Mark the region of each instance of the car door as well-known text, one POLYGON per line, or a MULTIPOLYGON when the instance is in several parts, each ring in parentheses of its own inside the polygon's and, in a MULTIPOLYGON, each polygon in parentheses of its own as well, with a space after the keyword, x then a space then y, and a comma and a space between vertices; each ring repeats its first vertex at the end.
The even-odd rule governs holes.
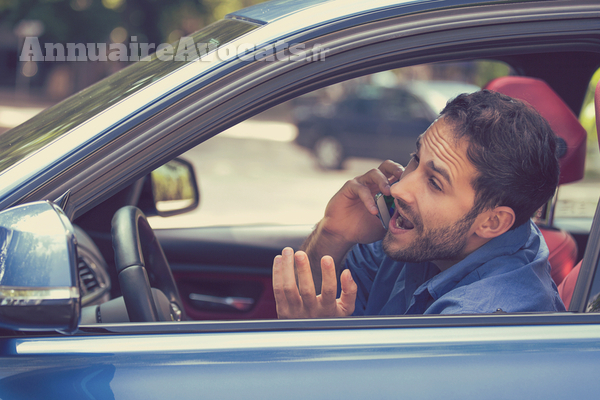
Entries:
POLYGON ((573 316, 498 316, 390 318, 347 320, 254 322, 226 324, 192 322, 158 327, 126 325, 82 328, 75 336, 59 337, 32 335, 0 339, 3 353, 0 371, 0 391, 3 399, 136 399, 249 398, 280 399, 283 393, 289 399, 363 398, 367 397, 390 398, 405 396, 416 399, 447 398, 480 398, 493 399, 542 397, 546 399, 593 398, 600 388, 594 374, 594 366, 600 362, 600 327, 597 314, 582 314, 573 316))
MULTIPOLYGON (((594 368, 600 361, 600 322, 596 313, 560 314, 362 318, 294 321, 191 321, 180 323, 100 324, 80 326, 75 334, 3 331, 0 340, 0 395, 3 399, 44 398, 235 398, 331 398, 400 397, 552 398, 593 397, 600 389, 594 368)), ((337 19, 320 29, 302 31, 307 42, 314 39, 331 45, 332 52, 325 62, 280 67, 251 63, 210 72, 202 83, 191 77, 135 115, 141 117, 114 122, 120 131, 102 141, 93 152, 84 147, 53 164, 51 180, 45 175, 2 198, 3 204, 46 198, 54 199, 71 189, 71 198, 65 213, 75 219, 168 160, 188 150, 269 105, 279 104, 292 96, 337 81, 395 66, 462 58, 493 57, 522 63, 522 72, 532 75, 549 74, 548 81, 565 81, 564 85, 554 85, 573 95, 569 103, 577 104, 577 76, 561 73, 560 79, 548 72, 563 64, 565 51, 572 51, 565 68, 577 61, 576 71, 589 71, 590 64, 598 65, 597 4, 581 2, 574 8, 571 2, 505 3, 473 6, 459 5, 425 12, 430 2, 403 3, 337 19)), ((280 225, 263 231, 257 226, 233 226, 220 231, 216 228, 170 230, 158 234, 173 265, 184 264, 181 271, 228 265, 251 269, 260 268, 260 275, 267 275, 263 266, 281 244, 295 244, 308 231, 288 231, 280 225), (183 251, 177 248, 178 243, 189 243, 183 251)), ((244 191, 232 187, 217 192, 216 201, 229 197, 235 201, 222 206, 225 215, 231 207, 246 207, 244 191)), ((275 201, 266 204, 290 215, 296 212, 275 201)), ((325 186, 338 188, 335 174, 325 186)), ((278 191, 270 186, 263 191, 275 197, 278 191)), ((110 241, 106 229, 95 236, 110 241)), ((587 274, 595 275, 596 265, 592 262, 587 274)), ((195 277, 181 275, 180 284, 195 277)), ((311 192, 322 192, 322 187, 309 187, 311 192)), ((199 294, 220 297, 215 292, 199 294)))

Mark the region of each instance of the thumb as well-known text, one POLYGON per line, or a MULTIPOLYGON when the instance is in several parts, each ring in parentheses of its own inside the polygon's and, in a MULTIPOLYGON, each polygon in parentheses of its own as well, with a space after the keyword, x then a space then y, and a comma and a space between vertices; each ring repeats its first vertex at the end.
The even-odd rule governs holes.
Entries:
POLYGON ((338 316, 347 316, 351 315, 354 311, 355 307, 355 303, 357 295, 357 285, 353 279, 350 270, 346 269, 342 273, 340 278, 342 291, 340 298, 337 301, 337 311, 338 316))

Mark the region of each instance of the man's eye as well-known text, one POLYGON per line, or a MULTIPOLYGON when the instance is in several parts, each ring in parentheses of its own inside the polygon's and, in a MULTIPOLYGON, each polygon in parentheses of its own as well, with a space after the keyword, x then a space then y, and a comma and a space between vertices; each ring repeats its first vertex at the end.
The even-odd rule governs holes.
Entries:
POLYGON ((436 190, 438 191, 442 191, 442 189, 441 188, 433 178, 430 178, 429 181, 430 185, 436 190))

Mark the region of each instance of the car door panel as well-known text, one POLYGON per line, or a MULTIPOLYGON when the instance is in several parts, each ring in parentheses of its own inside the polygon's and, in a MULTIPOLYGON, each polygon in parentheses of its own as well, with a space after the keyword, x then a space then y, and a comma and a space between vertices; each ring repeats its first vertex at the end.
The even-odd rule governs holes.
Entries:
POLYGON ((131 325, 102 327, 99 335, 90 325, 74 337, 21 337, 0 339, 0 344, 12 356, 5 358, 0 374, 1 390, 4 399, 44 398, 49 399, 109 399, 220 398, 224 399, 243 398, 279 399, 284 392, 287 399, 325 398, 447 398, 594 398, 600 387, 594 375, 600 356, 598 325, 587 323, 597 319, 590 315, 576 316, 577 326, 561 325, 560 316, 529 315, 519 317, 509 316, 502 322, 486 317, 407 318, 349 319, 334 327, 333 321, 284 321, 224 324, 206 323, 179 323, 180 334, 162 333, 159 325, 146 326, 143 332, 131 325), (515 319, 528 320, 526 325, 514 326, 515 319))
POLYGON ((159 229, 155 231, 169 262, 187 313, 190 318, 197 320, 253 319, 276 318, 271 273, 273 259, 286 245, 298 250, 311 230, 311 226, 240 226, 238 227, 218 227, 179 229, 159 229))
POLYGON ((264 319, 277 318, 270 271, 266 271, 262 274, 246 274, 226 268, 220 273, 202 272, 202 268, 195 268, 196 271, 188 269, 182 271, 175 266, 173 272, 187 314, 191 319, 198 320, 251 319, 264 319))

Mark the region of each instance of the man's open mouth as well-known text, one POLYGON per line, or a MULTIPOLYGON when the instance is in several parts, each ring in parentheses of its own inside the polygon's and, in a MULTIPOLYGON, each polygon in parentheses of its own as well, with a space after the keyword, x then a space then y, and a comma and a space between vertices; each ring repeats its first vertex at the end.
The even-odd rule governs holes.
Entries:
POLYGON ((414 228, 414 226, 411 221, 408 220, 403 214, 398 211, 398 215, 396 219, 396 226, 398 229, 409 230, 414 228))

